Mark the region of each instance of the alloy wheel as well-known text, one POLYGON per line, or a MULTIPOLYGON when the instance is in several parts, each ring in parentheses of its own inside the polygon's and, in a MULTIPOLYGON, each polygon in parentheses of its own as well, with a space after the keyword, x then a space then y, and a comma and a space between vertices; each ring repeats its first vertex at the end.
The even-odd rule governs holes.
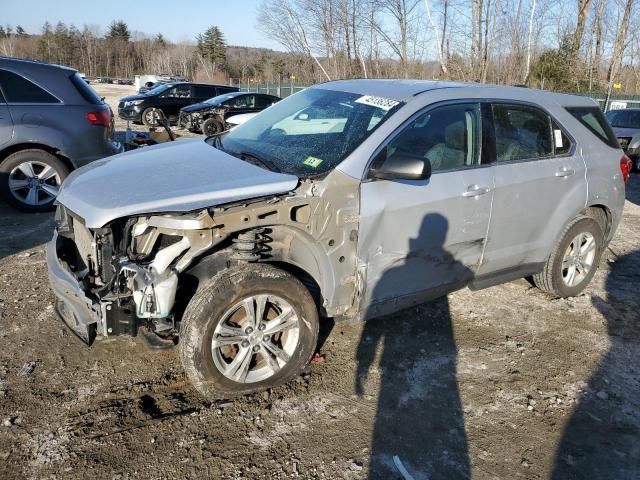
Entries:
POLYGON ((570 287, 578 285, 585 279, 591 270, 596 256, 596 241, 593 235, 588 232, 582 232, 574 237, 568 246, 565 252, 562 263, 562 277, 565 284, 570 287))
POLYGON ((61 183, 61 177, 54 167, 43 162, 37 161, 27 161, 20 164, 10 172, 8 182, 10 192, 16 199, 25 204, 31 206, 39 206, 49 203, 54 200, 58 193, 61 183))
POLYGON ((235 304, 226 311, 214 331, 211 346, 212 357, 216 368, 227 378, 237 383, 254 383, 270 378, 283 368, 291 359, 298 345, 300 330, 299 316, 291 305, 283 299, 274 295, 262 294, 248 297, 235 304))

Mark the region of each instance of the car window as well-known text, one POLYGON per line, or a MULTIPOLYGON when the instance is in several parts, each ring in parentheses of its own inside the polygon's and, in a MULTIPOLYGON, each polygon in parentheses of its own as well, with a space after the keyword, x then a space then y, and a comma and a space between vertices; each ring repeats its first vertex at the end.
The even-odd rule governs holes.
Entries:
POLYGON ((58 99, 34 83, 15 73, 0 69, 0 85, 8 103, 60 103, 58 99))
POLYGON ((266 108, 271 105, 277 101, 277 99, 273 97, 259 95, 257 96, 256 97, 256 106, 261 109, 266 108))
POLYGON ((169 89, 164 93, 161 96, 165 98, 190 98, 190 89, 191 91, 190 85, 178 85, 169 89))
POLYGON ((565 132, 556 122, 552 120, 553 132, 554 155, 558 156, 563 155, 570 153, 573 143, 572 141, 565 132))
POLYGON ((566 107, 565 109, 597 137, 606 144, 614 148, 620 148, 618 141, 612 129, 599 108, 594 106, 595 107, 566 107))
POLYGON ((92 104, 97 105, 101 105, 104 103, 101 98, 93 89, 78 73, 75 73, 69 77, 71 81, 77 90, 86 101, 92 104))
POLYGON ((554 143, 552 137, 551 119, 548 114, 537 108, 523 105, 512 105, 494 104, 492 108, 493 120, 495 135, 497 161, 499 162, 541 158, 553 156, 554 152, 554 143))
POLYGON ((605 117, 613 127, 636 129, 640 129, 640 110, 632 110, 620 109, 618 110, 611 110, 605 113, 605 117))
POLYGON ((230 108, 234 109, 255 108, 255 95, 242 95, 234 98, 224 103, 230 107, 230 108))
POLYGON ((387 157, 398 151, 421 156, 429 159, 433 171, 472 167, 480 164, 481 138, 481 116, 479 104, 459 104, 436 108, 425 113, 412 122, 387 145, 387 157))
POLYGON ((193 86, 194 93, 194 97, 199 98, 210 98, 216 96, 217 92, 215 88, 203 86, 193 86))
POLYGON ((217 87, 216 90, 216 95, 221 95, 223 94, 236 92, 237 90, 236 88, 228 87, 217 87))

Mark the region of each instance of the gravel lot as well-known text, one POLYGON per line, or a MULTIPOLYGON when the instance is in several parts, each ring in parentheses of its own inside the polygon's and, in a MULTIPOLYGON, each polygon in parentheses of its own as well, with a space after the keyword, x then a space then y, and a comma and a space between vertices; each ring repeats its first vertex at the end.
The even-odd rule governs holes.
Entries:
MULTIPOLYGON (((68 333, 54 315, 47 279, 43 245, 53 228, 52 214, 25 215, 0 205, 0 479, 84 478, 357 479, 403 479, 393 456, 417 479, 640 479, 640 342, 638 286, 640 259, 640 175, 633 176, 628 187, 624 221, 584 296, 554 301, 522 280, 477 292, 459 291, 447 298, 367 323, 337 323, 322 347, 327 359, 290 384, 264 393, 227 402, 207 403, 187 383, 175 351, 155 353, 133 338, 107 339, 87 349, 68 333)), ((127 87, 106 86, 108 100, 117 99, 127 87)))

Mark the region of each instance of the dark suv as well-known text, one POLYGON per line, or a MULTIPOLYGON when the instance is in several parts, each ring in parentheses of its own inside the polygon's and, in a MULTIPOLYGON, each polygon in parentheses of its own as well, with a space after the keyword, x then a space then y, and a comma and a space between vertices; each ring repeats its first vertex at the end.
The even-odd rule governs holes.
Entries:
POLYGON ((114 139, 114 130, 111 110, 74 69, 37 62, 4 57, 0 57, 0 191, 8 203, 19 209, 27 211, 44 211, 52 206, 61 184, 70 171, 89 162, 120 152, 123 148, 114 139))
POLYGON ((182 82, 180 83, 164 83, 141 94, 125 97, 119 100, 118 113, 120 118, 151 126, 156 125, 160 114, 171 121, 177 120, 180 109, 191 104, 202 102, 207 99, 223 94, 238 91, 238 88, 224 85, 200 84, 182 82))

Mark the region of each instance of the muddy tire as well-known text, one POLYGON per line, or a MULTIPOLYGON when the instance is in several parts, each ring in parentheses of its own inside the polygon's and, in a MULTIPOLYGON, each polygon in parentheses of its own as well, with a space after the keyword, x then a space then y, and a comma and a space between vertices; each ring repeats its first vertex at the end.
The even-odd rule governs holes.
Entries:
POLYGON ((186 374, 199 392, 209 399, 229 398, 266 389, 290 380, 301 372, 310 360, 317 343, 319 322, 317 307, 307 288, 291 274, 268 265, 260 264, 246 264, 219 273, 197 291, 185 311, 180 330, 179 351, 186 374))
POLYGON ((215 135, 224 131, 224 127, 221 122, 214 118, 209 118, 202 123, 202 133, 207 136, 215 135))
POLYGON ((604 246, 604 237, 600 225, 592 218, 585 216, 579 216, 570 222, 565 229, 545 265, 543 271, 533 276, 533 282, 540 289, 554 296, 563 298, 575 296, 582 292, 591 280, 598 267, 604 246))
POLYGON ((162 111, 159 109, 153 107, 149 107, 143 111, 141 118, 143 124, 148 127, 155 127, 159 125, 159 119, 162 118, 162 111))
POLYGON ((69 173, 67 166, 53 154, 37 149, 29 149, 16 152, 10 155, 0 163, 0 192, 7 203, 20 210, 28 212, 39 212, 48 211, 52 209, 58 191, 62 183, 69 173))

